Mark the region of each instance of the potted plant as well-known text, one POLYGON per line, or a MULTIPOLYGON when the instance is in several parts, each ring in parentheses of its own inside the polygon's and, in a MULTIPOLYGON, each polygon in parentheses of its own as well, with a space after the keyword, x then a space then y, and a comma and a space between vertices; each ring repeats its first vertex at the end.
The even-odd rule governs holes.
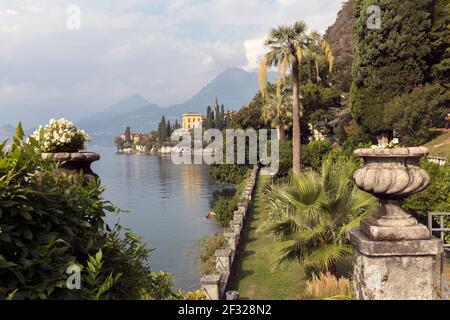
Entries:
POLYGON ((88 178, 92 177, 99 178, 91 169, 91 163, 100 159, 100 155, 92 152, 85 152, 85 145, 91 138, 82 130, 78 128, 71 122, 63 118, 58 120, 51 119, 47 125, 39 127, 31 136, 39 142, 42 159, 54 162, 58 162, 62 164, 55 170, 55 173, 64 173, 77 174, 81 173, 88 178))

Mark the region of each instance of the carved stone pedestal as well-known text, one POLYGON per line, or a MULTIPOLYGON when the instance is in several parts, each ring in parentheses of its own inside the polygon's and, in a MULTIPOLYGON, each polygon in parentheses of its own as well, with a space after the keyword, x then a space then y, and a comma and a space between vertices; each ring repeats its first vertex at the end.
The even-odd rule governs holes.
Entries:
POLYGON ((376 241, 372 240, 358 229, 351 229, 348 235, 354 251, 353 268, 353 283, 356 299, 361 300, 435 300, 437 275, 436 268, 436 256, 440 249, 440 241, 434 238, 427 240, 376 241))
POLYGON ((348 237, 354 250, 354 262, 353 283, 357 299, 384 300, 430 300, 435 299, 437 274, 436 269, 436 257, 440 249, 440 241, 432 237, 426 226, 422 225, 412 216, 402 209, 402 201, 409 196, 422 191, 426 188, 430 180, 428 173, 419 167, 419 159, 428 154, 428 149, 420 147, 415 148, 399 148, 387 149, 381 148, 356 150, 355 154, 360 156, 365 160, 365 165, 354 173, 356 186, 380 199, 380 206, 377 212, 360 223, 360 228, 349 230, 348 237))

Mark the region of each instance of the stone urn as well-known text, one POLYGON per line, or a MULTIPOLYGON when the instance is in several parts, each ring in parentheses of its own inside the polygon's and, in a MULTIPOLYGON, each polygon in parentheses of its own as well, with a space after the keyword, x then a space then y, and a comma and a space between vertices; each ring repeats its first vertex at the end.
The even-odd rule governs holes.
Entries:
POLYGON ((360 225, 361 231, 374 241, 391 240, 411 240, 430 239, 431 235, 426 226, 419 224, 417 220, 401 208, 403 200, 409 196, 422 191, 428 186, 430 179, 429 174, 418 165, 421 157, 428 155, 429 151, 423 147, 415 147, 411 148, 393 148, 357 149, 354 153, 364 159, 365 165, 354 173, 354 178, 356 186, 380 199, 380 206, 377 212, 367 219, 363 220, 360 225))
POLYGON ((91 168, 91 163, 100 160, 100 155, 96 153, 90 152, 79 152, 71 153, 59 152, 57 153, 42 153, 41 156, 43 160, 54 162, 61 162, 61 166, 57 169, 55 171, 56 174, 62 173, 77 174, 82 173, 87 180, 94 178, 95 179, 99 179, 98 175, 93 172, 91 168))

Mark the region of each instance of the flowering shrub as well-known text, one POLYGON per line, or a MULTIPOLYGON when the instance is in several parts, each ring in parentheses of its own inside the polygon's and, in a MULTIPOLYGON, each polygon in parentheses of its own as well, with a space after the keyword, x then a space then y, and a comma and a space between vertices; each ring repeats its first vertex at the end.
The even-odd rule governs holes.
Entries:
POLYGON ((388 143, 381 144, 377 145, 374 145, 370 148, 375 149, 392 149, 398 147, 399 147, 399 139, 397 138, 395 138, 388 143))
POLYGON ((71 122, 63 118, 59 119, 60 120, 51 119, 47 125, 41 126, 32 134, 32 137, 38 141, 42 152, 77 152, 85 149, 85 143, 92 139, 82 130, 78 128, 71 122))

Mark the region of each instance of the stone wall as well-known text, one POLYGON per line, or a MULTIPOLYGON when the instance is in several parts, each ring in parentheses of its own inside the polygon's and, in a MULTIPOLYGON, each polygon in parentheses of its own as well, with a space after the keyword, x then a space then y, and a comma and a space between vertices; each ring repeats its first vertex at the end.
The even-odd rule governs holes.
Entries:
POLYGON ((208 300, 220 300, 225 298, 225 293, 234 268, 233 268, 238 252, 238 247, 248 215, 254 192, 256 185, 256 181, 259 168, 255 165, 251 172, 249 179, 246 183, 236 210, 233 215, 233 219, 230 223, 230 230, 226 233, 224 235, 226 239, 226 245, 215 252, 216 260, 216 270, 215 274, 203 276, 201 280, 202 288, 205 292, 208 300))

